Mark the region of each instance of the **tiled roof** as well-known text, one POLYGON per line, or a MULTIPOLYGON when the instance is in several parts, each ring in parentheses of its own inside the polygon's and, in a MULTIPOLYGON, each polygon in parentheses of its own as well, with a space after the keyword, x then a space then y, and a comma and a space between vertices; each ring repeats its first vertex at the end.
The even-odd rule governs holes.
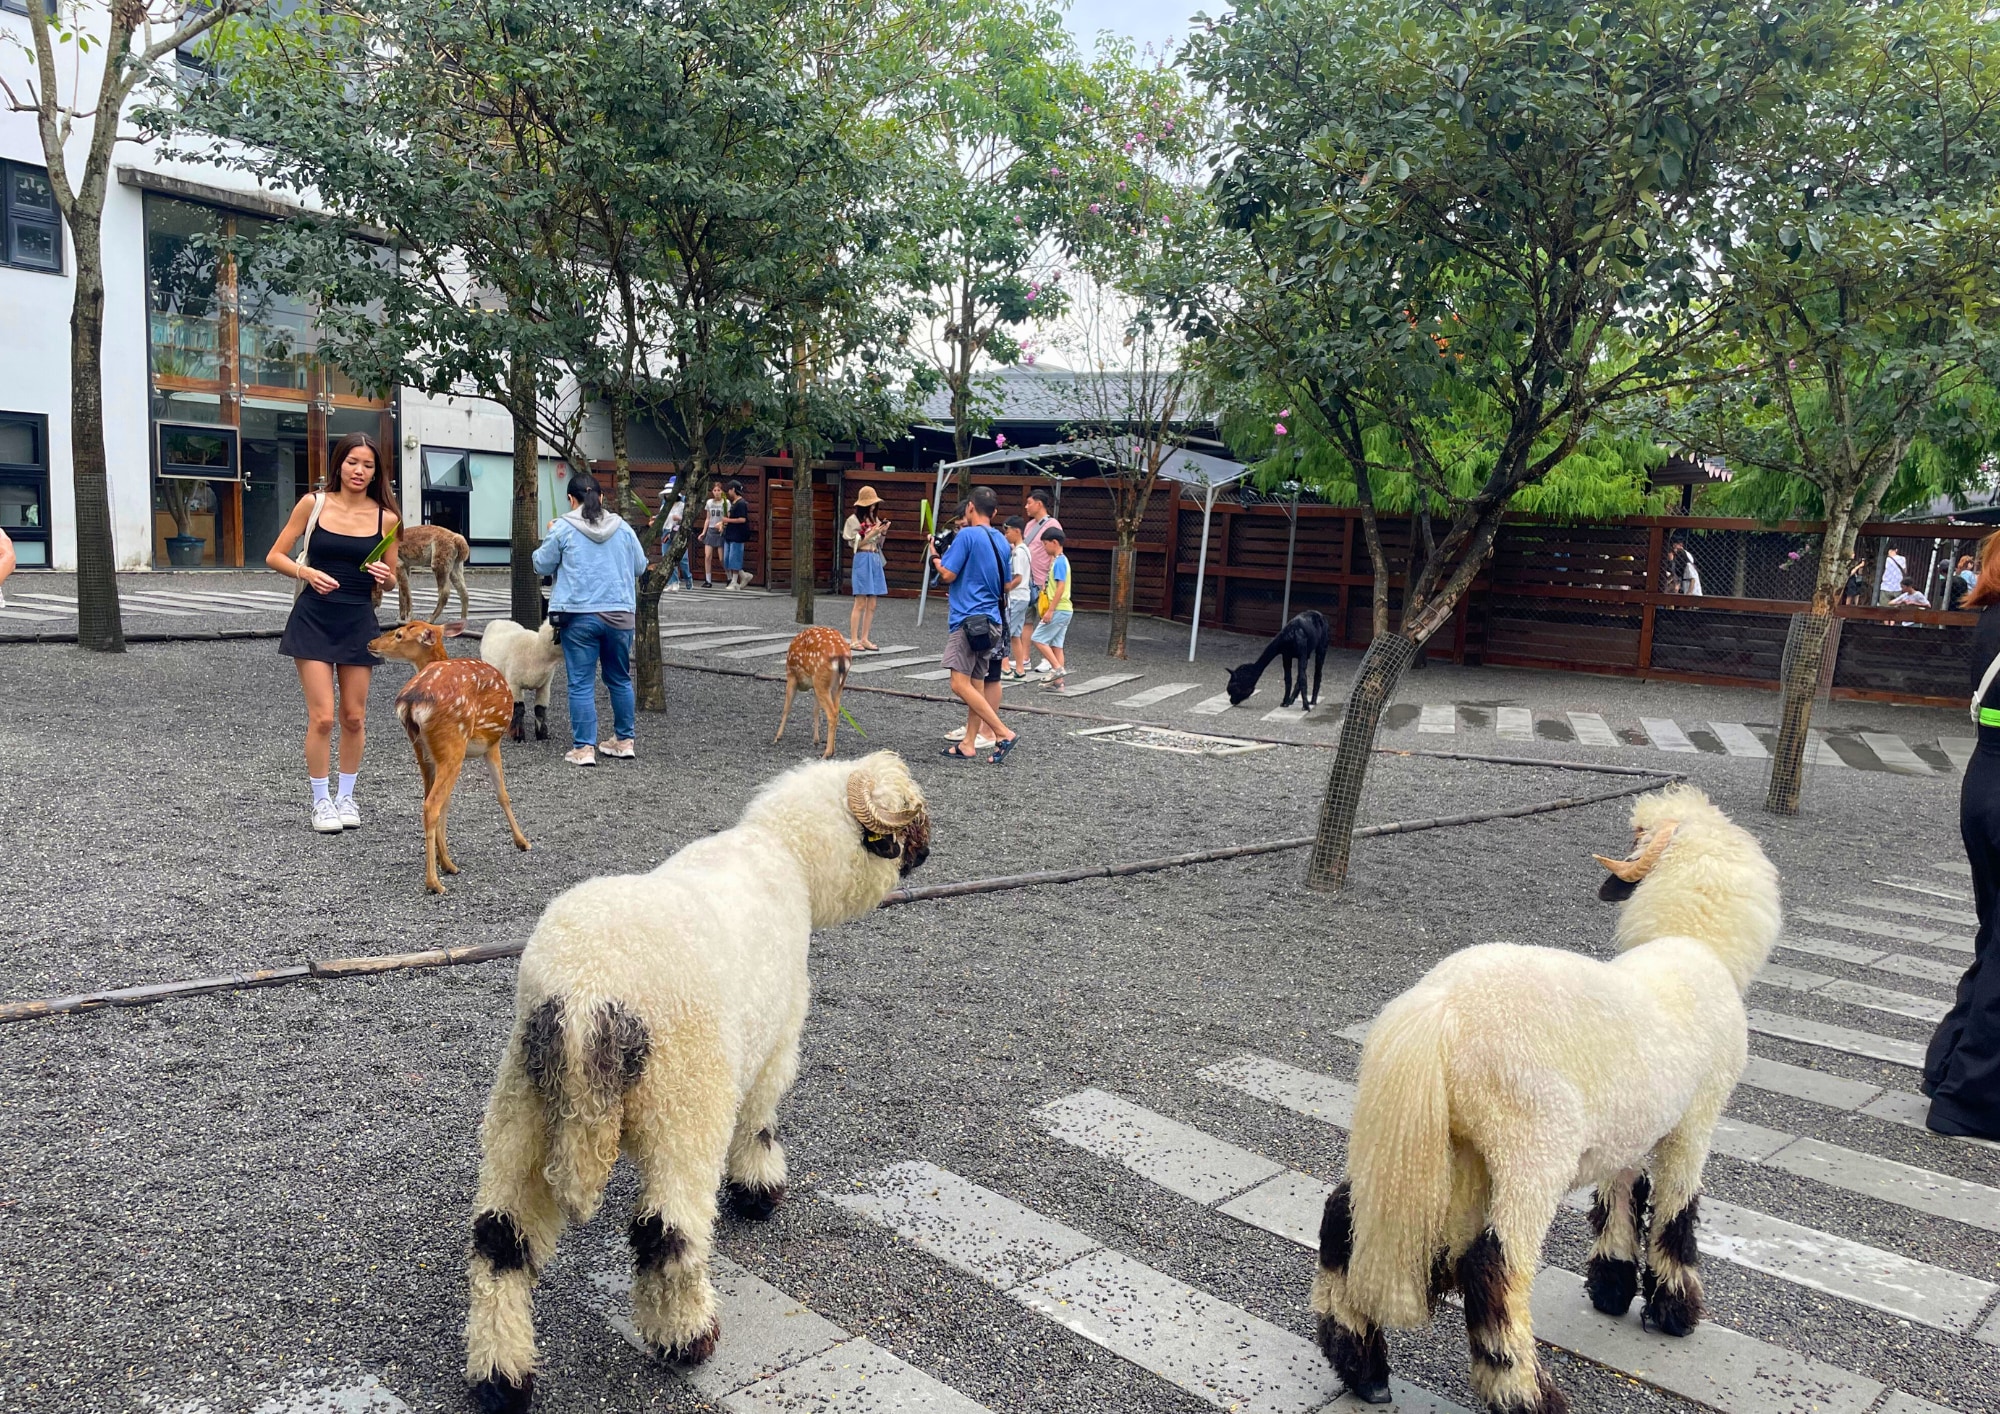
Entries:
MULTIPOLYGON (((1028 367, 1014 366, 978 376, 974 403, 986 409, 994 425, 1063 423, 1074 421, 1098 399, 1087 392, 1080 393, 1077 384, 1098 378, 1117 379, 1119 374, 1094 374, 1057 367, 1028 367)), ((926 399, 921 410, 923 418, 941 426, 950 426, 950 393, 941 387, 926 399)))

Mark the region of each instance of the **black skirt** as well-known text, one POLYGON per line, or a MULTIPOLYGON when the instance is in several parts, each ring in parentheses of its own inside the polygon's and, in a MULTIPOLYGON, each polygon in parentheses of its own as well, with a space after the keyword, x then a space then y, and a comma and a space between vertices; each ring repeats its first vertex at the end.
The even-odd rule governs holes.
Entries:
POLYGON ((351 601, 337 591, 333 596, 323 595, 308 587, 297 597, 279 645, 279 653, 298 659, 341 665, 379 666, 383 660, 370 653, 367 644, 381 632, 372 600, 351 601))

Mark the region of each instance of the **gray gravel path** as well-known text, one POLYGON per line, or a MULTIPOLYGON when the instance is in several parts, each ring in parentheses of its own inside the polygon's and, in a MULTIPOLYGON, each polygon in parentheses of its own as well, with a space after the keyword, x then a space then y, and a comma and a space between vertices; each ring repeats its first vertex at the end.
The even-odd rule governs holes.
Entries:
MULTIPOLYGON (((866 1171, 915 1156, 933 1160, 1302 1336, 1310 1257, 1040 1134, 1028 1114, 1045 1101, 1096 1085, 1321 1177, 1339 1172, 1339 1132, 1196 1079, 1201 1066, 1247 1050, 1350 1077, 1358 1052, 1335 1035, 1466 943, 1506 938, 1601 950, 1610 924, 1588 856, 1625 838, 1620 805, 1544 817, 1359 844, 1355 888, 1338 904, 1304 892, 1298 855, 888 911, 819 938, 804 1070, 784 1116, 798 1198, 769 1226, 725 1225, 720 1249, 757 1274, 997 1411, 1190 1411, 1204 1406, 823 1201, 866 1171)), ((464 1230, 483 1094, 510 1015, 513 967, 501 965, 212 998, 0 1029, 0 1294, 0 1408, 250 1411, 282 1385, 375 1377, 413 1409, 457 1408, 464 1230)), ((414 766, 385 708, 405 669, 380 674, 360 834, 323 840, 305 828, 295 678, 269 643, 144 647, 113 661, 52 647, 0 649, 0 849, 10 902, 0 995, 9 998, 341 953, 395 951, 524 935, 545 900, 588 874, 640 868, 732 819, 753 786, 806 752, 806 738, 773 749, 777 684, 676 672, 665 719, 641 718, 641 760, 582 772, 561 765, 559 741, 508 748, 509 779, 534 852, 512 851, 481 767, 466 769, 453 838, 465 870, 442 901, 421 893, 414 766)), ((1083 723, 1023 715, 1026 744, 1006 768, 938 761, 947 706, 855 693, 848 701, 868 740, 906 753, 930 792, 939 831, 925 883, 1309 832, 1328 754, 1294 746, 1218 760, 1166 755, 1070 736, 1083 723)), ((1764 817, 1755 762, 1684 755, 1673 759, 1764 837, 1793 903, 1835 908, 1864 881, 1952 856, 1955 781, 1824 772, 1798 820, 1764 817)), ((1718 1320, 1970 1413, 2000 1405, 2000 1352, 1715 1262, 1704 1266, 1718 1320)), ((589 1274, 623 1264, 624 1174, 600 1218, 568 1239, 539 1296, 548 1410, 705 1408, 608 1330, 589 1274)), ((2000 1237, 1720 1157, 1708 1182, 1718 1197, 1986 1279, 2000 1281, 2000 1237)), ((1374 775, 1364 819, 1451 813, 1594 788, 1575 774, 1386 756, 1374 775)), ((1731 1105, 1738 1117, 1999 1186, 2000 1154, 1745 1088, 1731 1105)), ((1458 1318, 1444 1312, 1433 1329, 1394 1340, 1399 1372, 1469 1406, 1458 1318)), ((1557 1371, 1580 1412, 1691 1408, 1566 1356, 1557 1371)), ((1914 1040, 1926 1026, 1804 995, 1759 989, 1753 1004, 1914 1040)), ((1757 1053, 1908 1089, 1909 1071, 1758 1037, 1757 1053)), ((1787 963, 1940 998, 1945 987, 1791 955, 1787 963)), ((1550 1260, 1580 1263, 1585 1226, 1566 1213, 1551 1235, 1550 1260)), ((1574 680, 1489 674, 1539 702, 1574 680)), ((729 607, 765 622, 789 606, 752 597, 729 607)))

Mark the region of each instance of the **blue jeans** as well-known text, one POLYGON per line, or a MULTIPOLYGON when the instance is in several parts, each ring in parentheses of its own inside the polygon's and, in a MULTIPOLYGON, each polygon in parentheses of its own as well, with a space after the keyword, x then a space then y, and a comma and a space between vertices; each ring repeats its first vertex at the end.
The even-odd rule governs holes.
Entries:
POLYGON ((599 727, 595 691, 599 668, 607 687, 614 717, 614 737, 629 741, 634 736, 636 703, 629 667, 634 630, 614 628, 594 613, 585 613, 566 620, 561 635, 567 682, 567 691, 574 746, 596 745, 599 727))

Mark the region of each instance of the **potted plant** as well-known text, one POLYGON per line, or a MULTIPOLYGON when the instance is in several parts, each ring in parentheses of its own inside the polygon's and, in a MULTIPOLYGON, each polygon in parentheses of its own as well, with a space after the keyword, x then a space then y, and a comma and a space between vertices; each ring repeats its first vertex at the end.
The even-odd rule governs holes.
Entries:
POLYGON ((174 518, 177 534, 165 540, 169 565, 176 568, 201 567, 204 556, 205 538, 193 534, 193 517, 212 512, 216 504, 214 493, 207 482, 164 477, 159 484, 167 511, 174 518))

